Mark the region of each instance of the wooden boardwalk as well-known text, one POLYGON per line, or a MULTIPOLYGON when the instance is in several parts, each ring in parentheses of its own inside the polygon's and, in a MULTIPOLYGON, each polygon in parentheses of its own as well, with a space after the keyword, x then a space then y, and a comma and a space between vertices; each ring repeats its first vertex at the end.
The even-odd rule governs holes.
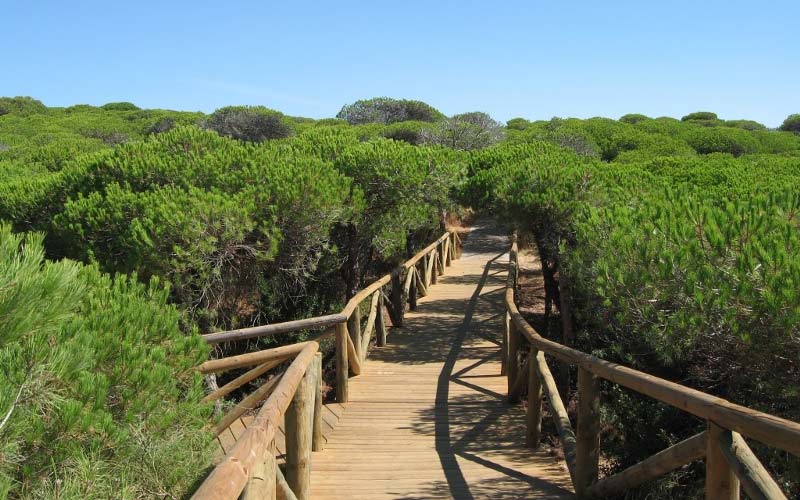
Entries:
POLYGON ((508 240, 479 221, 465 242, 464 252, 430 290, 428 296, 420 299, 417 311, 407 313, 404 329, 391 329, 387 348, 373 348, 361 375, 350 380, 350 399, 332 431, 322 452, 312 454, 312 498, 328 499, 519 498, 572 498, 572 489, 566 468, 547 453, 524 448, 525 423, 523 407, 506 405, 507 380, 500 373, 500 336, 503 329, 503 289, 506 278, 508 240))

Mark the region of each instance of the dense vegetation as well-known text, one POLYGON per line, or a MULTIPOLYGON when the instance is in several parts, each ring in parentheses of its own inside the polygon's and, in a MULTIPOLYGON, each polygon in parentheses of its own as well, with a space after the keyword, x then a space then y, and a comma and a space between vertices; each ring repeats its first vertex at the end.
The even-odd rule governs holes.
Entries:
MULTIPOLYGON (((0 315, 4 382, 0 405, 3 441, 0 492, 11 497, 142 497, 189 491, 209 463, 207 427, 212 414, 200 401, 204 384, 186 370, 208 356, 208 349, 196 333, 279 321, 332 312, 375 274, 389 269, 429 242, 455 207, 453 196, 463 179, 466 159, 450 148, 388 139, 398 128, 375 123, 354 127, 342 122, 292 118, 263 107, 226 107, 209 115, 140 109, 129 103, 51 109, 28 97, 1 100, 0 135, 0 249, 0 315)), ((409 103, 414 119, 426 107, 409 103)))
MULTIPOLYGON (((199 402, 203 382, 185 370, 209 354, 198 333, 332 312, 367 281, 425 246, 460 204, 494 211, 503 221, 532 234, 544 261, 549 301, 559 305, 557 280, 568 280, 576 329, 575 345, 599 355, 791 419, 799 419, 800 313, 798 235, 800 136, 794 134, 795 114, 776 132, 749 120, 726 121, 709 112, 692 113, 681 120, 632 114, 619 119, 560 119, 532 122, 519 118, 502 125, 484 113, 472 112, 448 117, 423 102, 377 98, 346 105, 335 119, 315 120, 293 117, 262 107, 226 107, 209 114, 140 109, 130 102, 52 109, 31 98, 0 98, 0 269, 0 320, 4 371, 0 407, 0 493, 13 497, 142 497, 189 491, 208 461, 206 428, 211 410, 199 402)), ((608 387, 604 418, 614 432, 604 435, 609 468, 621 468, 693 432, 697 423, 673 410, 608 387)), ((640 493, 665 498, 697 488, 702 475, 692 468, 640 493)), ((800 481, 797 463, 773 451, 757 450, 790 486, 800 481)))
MULTIPOLYGON (((789 133, 747 129, 721 122, 710 113, 694 113, 680 121, 627 115, 621 123, 605 119, 548 121, 516 128, 509 144, 490 148, 473 156, 465 196, 475 205, 493 209, 510 224, 532 233, 544 263, 549 299, 560 300, 557 280, 564 280, 571 297, 576 339, 564 338, 560 326, 548 332, 556 338, 605 358, 706 391, 745 405, 794 420, 800 420, 800 293, 800 194, 800 137, 789 133)), ((679 411, 610 385, 605 386, 603 447, 609 469, 618 471, 696 432, 702 424, 679 411)), ((694 466, 643 488, 641 495, 650 498, 682 497, 702 493, 703 472, 694 466)), ((780 476, 786 492, 800 489, 800 463, 786 454, 760 447, 756 451, 780 476)))

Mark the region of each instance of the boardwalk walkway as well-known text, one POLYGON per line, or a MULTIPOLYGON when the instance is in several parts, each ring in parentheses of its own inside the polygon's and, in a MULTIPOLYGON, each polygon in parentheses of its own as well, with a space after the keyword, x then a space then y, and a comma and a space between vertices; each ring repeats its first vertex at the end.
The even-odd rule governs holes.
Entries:
POLYGON ((391 330, 388 347, 372 350, 362 374, 350 380, 350 400, 322 452, 314 453, 311 484, 313 498, 327 499, 526 498, 572 498, 569 477, 563 465, 543 452, 524 448, 524 409, 505 404, 506 378, 500 376, 499 338, 503 329, 502 292, 506 277, 508 240, 488 222, 477 222, 466 242, 462 257, 453 264, 426 297, 420 299, 418 310, 407 314, 405 328, 391 330))

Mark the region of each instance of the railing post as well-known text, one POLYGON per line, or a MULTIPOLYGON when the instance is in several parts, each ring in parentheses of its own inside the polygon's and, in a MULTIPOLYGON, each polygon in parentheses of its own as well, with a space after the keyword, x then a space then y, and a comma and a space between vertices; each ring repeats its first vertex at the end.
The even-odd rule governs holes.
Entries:
POLYGON ((576 493, 579 498, 585 497, 586 488, 598 481, 598 475, 600 444, 600 379, 584 368, 579 368, 578 377, 578 392, 579 400, 577 430, 575 486, 576 493))
POLYGON ((322 360, 322 354, 318 351, 312 364, 314 371, 314 405, 312 443, 312 451, 322 451, 324 446, 324 442, 322 430, 322 416, 323 406, 322 393, 323 383, 322 360))
POLYGON ((417 306, 417 273, 416 268, 417 267, 413 266, 408 269, 408 273, 412 273, 409 290, 408 301, 409 305, 409 309, 412 311, 416 310, 417 306))
POLYGON ((438 252, 438 248, 431 252, 431 259, 432 261, 431 266, 431 270, 430 274, 431 278, 430 280, 431 284, 437 284, 438 280, 439 273, 438 258, 439 253, 438 252))
POLYGON ((508 403, 513 404, 519 402, 519 395, 515 394, 514 387, 519 374, 519 366, 518 355, 520 344, 520 336, 513 321, 509 321, 509 329, 507 370, 508 382, 508 403))
POLYGON ((310 488, 311 459, 315 385, 313 363, 307 369, 296 390, 292 401, 285 414, 286 464, 286 477, 288 484, 299 500, 311 499, 310 488))
POLYGON ((375 325, 376 331, 376 347, 383 347, 386 345, 387 335, 387 330, 384 318, 384 309, 385 307, 383 294, 381 293, 378 300, 378 306, 375 325))
POLYGON ((451 243, 452 233, 448 233, 448 236, 445 240, 443 244, 444 254, 444 265, 449 267, 452 262, 452 255, 451 253, 452 247, 451 243))
POLYGON ((346 323, 341 323, 336 326, 336 335, 335 339, 336 347, 336 388, 337 402, 345 404, 348 400, 348 379, 349 375, 348 352, 347 340, 348 334, 346 323))
POLYGON ((258 462, 251 475, 241 496, 242 500, 274 500, 276 497, 276 467, 277 467, 273 440, 273 443, 266 447, 263 451, 264 455, 262 461, 258 462))
POLYGON ((501 341, 501 376, 507 375, 508 363, 509 338, 510 332, 510 323, 512 320, 508 311, 506 311, 504 315, 504 328, 503 335, 501 341))
POLYGON ((542 412, 542 402, 543 394, 542 385, 536 369, 536 357, 538 354, 538 350, 531 346, 529 354, 530 358, 528 376, 527 412, 526 417, 527 430, 526 437, 526 446, 534 449, 538 448, 541 432, 542 412))
POLYGON ((348 331, 356 353, 359 359, 363 359, 361 336, 362 335, 361 328, 361 315, 360 304, 358 304, 353 311, 347 321, 348 331))
POLYGON ((391 310, 392 312, 391 319, 393 326, 400 328, 403 324, 405 305, 403 299, 403 284, 402 267, 400 267, 392 274, 391 283, 391 310))
POLYGON ((706 500, 738 500, 740 487, 738 479, 725 457, 720 445, 721 434, 727 431, 709 420, 707 424, 706 460, 706 473, 705 496, 706 500))

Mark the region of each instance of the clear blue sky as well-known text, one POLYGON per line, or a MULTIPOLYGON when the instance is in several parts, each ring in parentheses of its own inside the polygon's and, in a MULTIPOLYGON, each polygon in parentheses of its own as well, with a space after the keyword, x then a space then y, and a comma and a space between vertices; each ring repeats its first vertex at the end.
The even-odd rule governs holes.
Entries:
POLYGON ((262 104, 292 115, 333 117, 344 103, 375 96, 421 99, 449 114, 475 110, 487 111, 497 119, 606 116, 614 118, 629 112, 675 116, 702 109, 715 111, 723 118, 751 118, 776 127, 788 114, 800 112, 800 3, 796 1, 545 1, 375 1, 351 2, 191 1, 81 2, 0 0, 0 95, 31 95, 53 106, 126 100, 147 107, 208 111, 229 104, 262 104))

